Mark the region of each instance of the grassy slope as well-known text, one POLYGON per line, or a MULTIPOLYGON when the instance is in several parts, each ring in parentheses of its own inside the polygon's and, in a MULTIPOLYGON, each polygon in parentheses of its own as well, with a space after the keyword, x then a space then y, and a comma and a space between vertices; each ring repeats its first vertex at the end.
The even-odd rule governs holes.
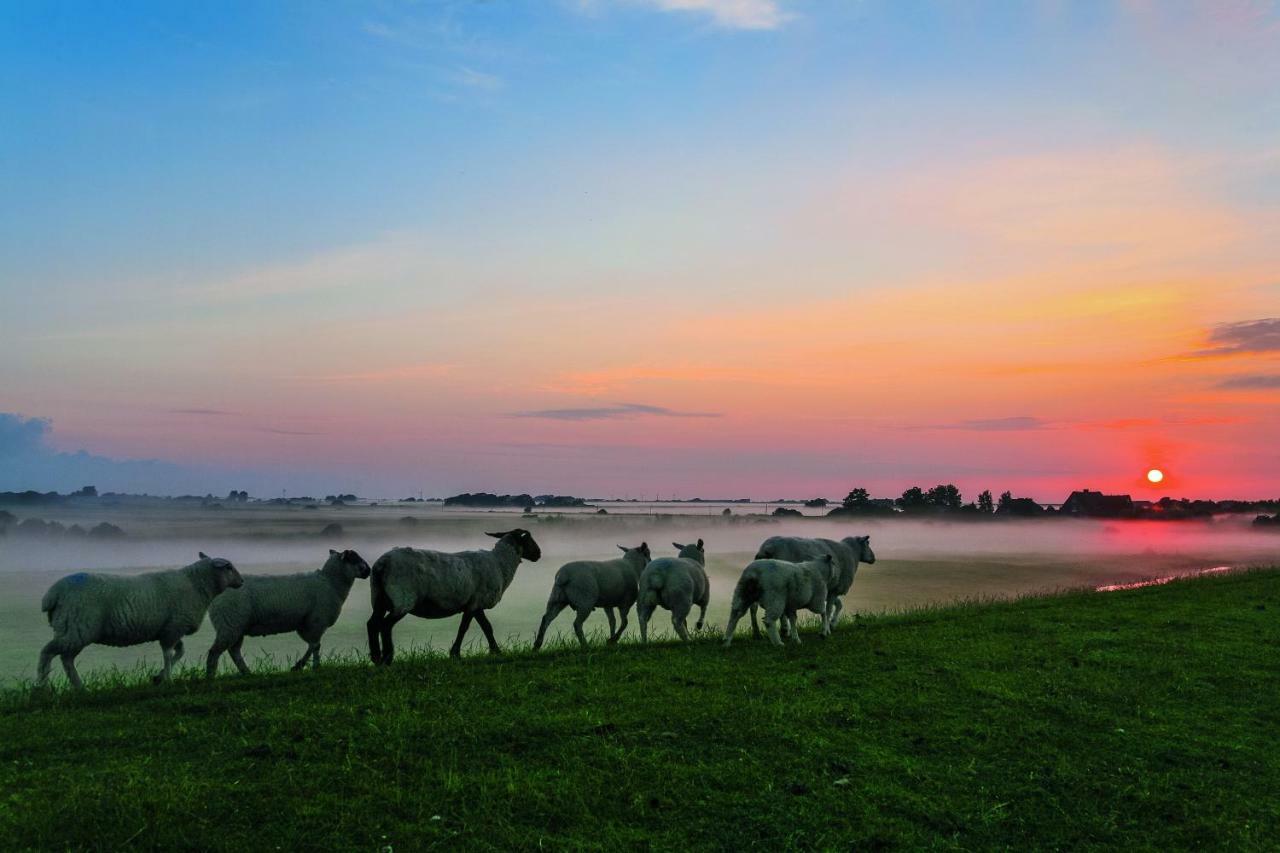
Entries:
POLYGON ((735 842, 803 847, 888 846, 1270 846, 1280 834, 1280 765, 1274 741, 1280 724, 1280 571, 1192 580, 1121 593, 1068 595, 859 620, 824 643, 807 634, 803 646, 782 652, 744 638, 727 652, 713 642, 472 658, 459 663, 435 658, 404 659, 390 670, 338 665, 323 671, 92 691, 82 696, 10 694, 0 701, 0 849, 77 846, 343 847, 414 849, 463 843, 476 847, 597 846, 715 847, 735 842))

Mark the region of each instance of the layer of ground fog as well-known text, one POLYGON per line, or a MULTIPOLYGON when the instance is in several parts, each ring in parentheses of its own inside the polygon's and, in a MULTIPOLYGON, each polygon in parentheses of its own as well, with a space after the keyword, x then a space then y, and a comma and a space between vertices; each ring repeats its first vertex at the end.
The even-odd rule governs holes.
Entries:
POLYGON ((661 644, 467 658, 409 657, 386 670, 355 662, 312 672, 181 680, 165 688, 126 683, 78 694, 13 691, 0 696, 0 848, 145 847, 418 849, 461 845, 493 849, 590 846, 719 847, 746 843, 787 847, 972 846, 1268 847, 1280 832, 1280 760, 1274 744, 1280 715, 1280 570, 1197 578, 1141 589, 951 607, 847 622, 826 642, 806 633, 802 646, 780 650, 744 637, 727 652, 710 636, 688 645, 661 644))

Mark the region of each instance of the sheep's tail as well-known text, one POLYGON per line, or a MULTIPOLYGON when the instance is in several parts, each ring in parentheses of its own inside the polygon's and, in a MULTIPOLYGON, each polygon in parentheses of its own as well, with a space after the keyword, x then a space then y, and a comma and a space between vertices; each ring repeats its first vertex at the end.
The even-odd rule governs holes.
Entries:
POLYGON ((759 601, 762 594, 762 588, 758 577, 753 574, 745 574, 738 582, 735 587, 733 599, 733 606, 735 610, 748 606, 759 601))
POLYGON ((53 624, 54 612, 60 600, 62 589, 62 583, 55 583, 44 595, 41 602, 41 610, 46 614, 49 624, 53 624))
POLYGON ((383 554, 372 564, 369 580, 369 587, 372 606, 376 614, 379 610, 380 604, 385 601, 385 585, 386 575, 389 563, 388 554, 383 554))
POLYGON ((665 580, 665 575, 661 573, 655 572, 648 575, 645 581, 644 588, 640 594, 640 602, 650 607, 656 606, 660 603, 661 593, 665 580))

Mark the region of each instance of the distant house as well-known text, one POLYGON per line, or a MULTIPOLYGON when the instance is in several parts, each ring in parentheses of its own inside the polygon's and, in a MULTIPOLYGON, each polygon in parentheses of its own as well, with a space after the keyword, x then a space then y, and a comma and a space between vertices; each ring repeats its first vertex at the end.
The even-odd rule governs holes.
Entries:
POLYGON ((1072 492, 1061 508, 1061 514, 1103 518, 1118 518, 1132 516, 1134 512, 1134 503, 1130 495, 1110 495, 1086 489, 1072 492))

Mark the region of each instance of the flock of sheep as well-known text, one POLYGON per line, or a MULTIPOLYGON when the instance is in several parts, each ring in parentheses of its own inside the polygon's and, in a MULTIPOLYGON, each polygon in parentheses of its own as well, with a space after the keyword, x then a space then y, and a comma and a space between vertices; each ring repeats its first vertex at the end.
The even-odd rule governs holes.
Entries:
MULTIPOLYGON (((164 664, 155 681, 167 680, 184 653, 183 638, 197 631, 207 612, 217 634, 206 658, 206 675, 215 676, 221 655, 227 651, 241 673, 249 672, 240 650, 245 637, 297 632, 308 648, 293 669, 319 665, 321 637, 336 621, 356 579, 369 578, 373 611, 367 625, 372 662, 389 665, 395 656, 391 630, 406 614, 435 619, 463 614, 450 654, 457 657, 473 620, 481 627, 492 653, 499 651, 486 611, 498 605, 522 560, 539 561, 542 551, 528 530, 486 534, 498 540, 491 549, 451 553, 402 547, 386 552, 371 566, 354 551, 332 551, 319 571, 285 576, 242 576, 229 560, 199 554, 199 560, 183 568, 131 576, 79 573, 57 580, 40 603, 56 635, 40 652, 36 684, 47 684, 53 657, 59 657, 73 687, 83 687, 74 659, 89 644, 125 646, 158 641, 164 664)), ((647 642, 647 624, 658 606, 670 610, 674 629, 683 640, 689 640, 687 619, 694 605, 700 608, 695 630, 703 627, 709 595, 704 542, 675 544, 678 556, 653 558, 646 542, 624 551, 617 560, 568 562, 558 570, 533 646, 540 649, 549 625, 566 607, 575 611, 574 632, 583 647, 588 643, 581 627, 593 610, 603 608, 610 626, 609 643, 616 643, 626 629, 631 608, 635 606, 642 640, 647 642)), ((783 645, 778 626, 797 644, 796 613, 803 608, 820 615, 822 636, 829 635, 860 563, 875 563, 868 535, 839 540, 780 537, 767 538, 736 584, 723 643, 730 645, 738 621, 750 611, 753 634, 759 636, 757 609, 763 607, 767 634, 774 645, 783 645)))

